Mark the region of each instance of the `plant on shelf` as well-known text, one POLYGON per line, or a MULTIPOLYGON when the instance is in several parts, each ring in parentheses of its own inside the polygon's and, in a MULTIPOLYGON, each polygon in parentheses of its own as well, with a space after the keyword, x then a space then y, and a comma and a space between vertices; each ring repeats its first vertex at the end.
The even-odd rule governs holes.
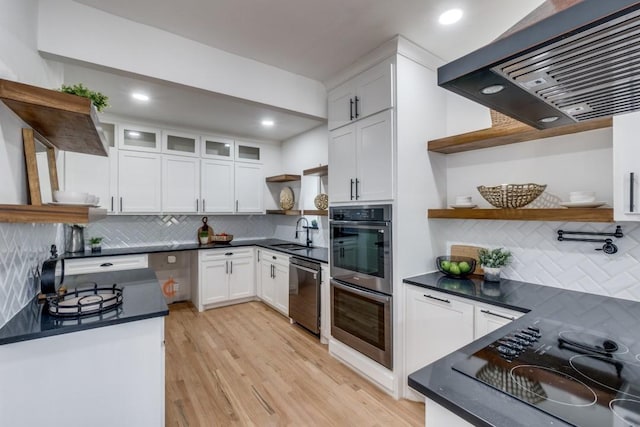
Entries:
POLYGON ((63 84, 59 90, 61 92, 75 95, 90 99, 96 108, 98 112, 102 112, 104 109, 109 107, 108 100, 109 98, 105 95, 99 92, 93 91, 84 86, 81 82, 72 86, 68 86, 63 84))
POLYGON ((92 252, 97 252, 101 251, 101 243, 103 239, 102 237, 91 237, 89 240, 91 247, 92 252))
POLYGON ((500 281, 500 274, 502 268, 510 263, 512 255, 510 251, 499 248, 489 250, 484 248, 478 250, 479 261, 484 271, 484 281, 500 281))

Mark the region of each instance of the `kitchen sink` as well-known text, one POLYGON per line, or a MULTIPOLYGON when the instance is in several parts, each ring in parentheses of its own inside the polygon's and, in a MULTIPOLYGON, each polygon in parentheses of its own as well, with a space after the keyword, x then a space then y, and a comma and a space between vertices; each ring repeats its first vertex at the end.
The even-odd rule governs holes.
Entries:
POLYGON ((298 250, 309 249, 309 248, 303 245, 292 243, 284 243, 282 244, 275 244, 270 246, 272 246, 280 249, 289 250, 298 250))

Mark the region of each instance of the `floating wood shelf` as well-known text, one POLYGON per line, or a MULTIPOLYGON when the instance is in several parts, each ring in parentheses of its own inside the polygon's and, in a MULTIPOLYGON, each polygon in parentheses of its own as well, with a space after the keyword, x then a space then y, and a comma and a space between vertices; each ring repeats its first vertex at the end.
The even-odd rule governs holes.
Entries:
POLYGON ((429 219, 469 219, 492 220, 547 221, 595 222, 613 222, 613 208, 571 208, 537 209, 500 209, 490 208, 488 209, 429 209, 427 215, 429 219))
POLYGON ((490 128, 444 138, 428 141, 427 150, 447 154, 463 152, 540 139, 598 129, 612 127, 612 118, 604 118, 561 127, 539 130, 519 122, 514 122, 511 124, 496 126, 490 128))
POLYGON ((324 176, 328 175, 328 165, 323 165, 325 166, 320 166, 315 168, 307 169, 303 171, 303 175, 306 176, 311 176, 315 175, 316 176, 324 176))
POLYGON ((95 108, 89 99, 74 95, 6 80, 0 79, 0 99, 37 133, 39 137, 44 139, 60 150, 104 156, 108 156, 107 142, 98 119, 95 108))
POLYGON ((58 223, 85 224, 106 217, 106 209, 72 206, 64 206, 44 205, 40 206, 28 205, 0 205, 0 222, 19 223, 58 223))
POLYGON ((303 212, 304 215, 309 215, 324 216, 328 216, 328 210, 306 210, 306 208, 303 212))
POLYGON ((266 214, 284 215, 291 216, 299 216, 303 213, 302 212, 301 210, 266 210, 266 214))
POLYGON ((276 183, 289 182, 298 181, 302 180, 300 175, 286 174, 281 174, 283 175, 279 175, 268 177, 266 178, 266 182, 272 182, 276 183))

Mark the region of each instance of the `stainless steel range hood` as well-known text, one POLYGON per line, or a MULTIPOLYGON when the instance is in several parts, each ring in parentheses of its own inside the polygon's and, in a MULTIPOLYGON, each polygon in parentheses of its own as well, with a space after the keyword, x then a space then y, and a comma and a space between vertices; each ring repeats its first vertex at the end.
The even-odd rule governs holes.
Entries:
POLYGON ((631 111, 640 110, 640 2, 616 0, 549 0, 522 22, 525 27, 505 35, 488 45, 438 69, 438 84, 445 88, 539 129, 561 126, 631 111), (539 20, 540 9, 555 12, 539 20))

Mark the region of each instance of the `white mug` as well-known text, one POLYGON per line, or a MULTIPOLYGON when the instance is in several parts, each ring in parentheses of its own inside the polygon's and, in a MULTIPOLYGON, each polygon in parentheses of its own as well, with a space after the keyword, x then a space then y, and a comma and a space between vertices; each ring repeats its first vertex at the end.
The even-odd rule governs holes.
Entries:
POLYGON ((569 198, 570 202, 578 203, 591 202, 595 201, 596 197, 595 196, 595 192, 593 191, 574 191, 569 193, 569 198))
POLYGON ((472 203, 472 196, 456 196, 455 200, 455 204, 458 205, 471 205, 472 203))

